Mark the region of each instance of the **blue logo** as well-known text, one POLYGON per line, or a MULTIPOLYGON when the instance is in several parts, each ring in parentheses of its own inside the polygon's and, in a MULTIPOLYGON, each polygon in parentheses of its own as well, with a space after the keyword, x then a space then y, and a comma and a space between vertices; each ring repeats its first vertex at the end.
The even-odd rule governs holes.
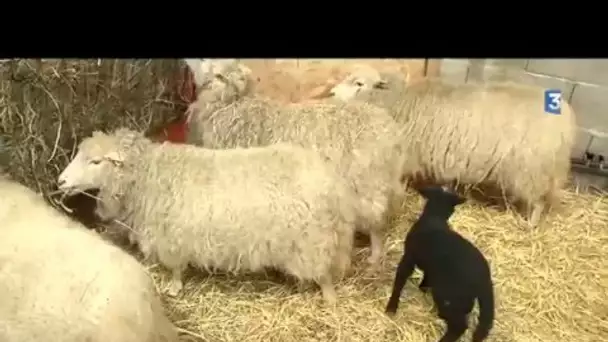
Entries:
POLYGON ((561 114, 562 92, 558 89, 545 89, 544 104, 544 109, 546 113, 557 115, 561 114))

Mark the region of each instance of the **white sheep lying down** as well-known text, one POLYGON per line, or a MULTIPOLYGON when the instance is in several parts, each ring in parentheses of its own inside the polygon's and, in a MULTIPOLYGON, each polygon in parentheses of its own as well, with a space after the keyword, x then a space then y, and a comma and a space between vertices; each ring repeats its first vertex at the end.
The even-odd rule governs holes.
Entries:
POLYGON ((69 193, 94 187, 100 188, 98 214, 104 219, 117 219, 132 227, 138 235, 137 240, 144 255, 154 257, 173 272, 168 294, 177 295, 182 289, 182 273, 189 263, 207 270, 218 269, 234 273, 241 271, 259 271, 266 267, 275 267, 302 280, 312 280, 320 285, 324 298, 329 302, 335 301, 333 277, 344 272, 350 264, 357 204, 349 188, 336 172, 333 165, 327 162, 314 150, 279 144, 262 148, 211 150, 189 145, 161 144, 153 143, 138 133, 125 129, 120 129, 111 134, 96 132, 80 144, 78 153, 59 177, 60 188, 69 193))
POLYGON ((178 340, 176 330, 166 316, 152 280, 141 265, 132 257, 88 230, 83 226, 53 209, 38 194, 4 176, 0 175, 0 259, 0 341, 5 342, 173 342, 178 340))

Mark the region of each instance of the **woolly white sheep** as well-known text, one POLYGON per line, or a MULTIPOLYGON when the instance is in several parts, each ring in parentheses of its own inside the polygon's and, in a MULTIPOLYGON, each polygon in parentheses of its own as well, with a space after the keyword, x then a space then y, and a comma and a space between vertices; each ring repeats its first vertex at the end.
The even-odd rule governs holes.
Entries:
POLYGON ((190 108, 188 142, 208 148, 225 148, 263 146, 279 142, 286 142, 306 147, 315 147, 339 165, 341 173, 359 195, 361 205, 367 212, 361 215, 358 229, 370 235, 371 245, 370 264, 377 265, 382 255, 383 247, 382 231, 387 225, 387 219, 396 203, 402 198, 403 186, 400 181, 404 156, 400 151, 398 126, 385 110, 365 103, 348 104, 324 102, 282 104, 253 94, 248 69, 232 60, 186 60, 193 72, 199 93, 197 101, 190 108))
POLYGON ((496 185, 507 195, 526 204, 530 226, 536 226, 539 222, 543 211, 556 202, 560 190, 567 180, 570 167, 570 159, 576 136, 575 114, 568 102, 562 101, 560 116, 544 112, 544 88, 508 82, 451 84, 438 79, 427 79, 404 86, 395 81, 389 85, 397 89, 379 92, 369 87, 375 80, 337 86, 334 96, 343 101, 362 100, 387 107, 396 121, 404 125, 403 137, 405 153, 409 156, 406 174, 436 181, 440 183, 469 185, 488 184, 496 185))
POLYGON ((0 259, 0 341, 7 342, 108 342, 178 342, 177 331, 166 316, 153 282, 142 266, 132 257, 48 205, 41 196, 5 176, 0 175, 0 259))
POLYGON ((302 280, 312 280, 319 284, 325 299, 330 303, 336 300, 333 277, 344 273, 350 264, 355 221, 358 209, 354 194, 336 172, 333 164, 326 162, 315 150, 280 144, 262 148, 211 150, 190 145, 162 144, 153 143, 138 133, 125 129, 120 129, 112 134, 96 132, 80 144, 78 153, 59 177, 60 188, 68 193, 98 186, 101 204, 98 213, 103 219, 117 219, 132 227, 138 234, 138 242, 144 255, 155 257, 173 272, 168 295, 176 296, 182 289, 182 273, 189 263, 206 270, 220 269, 233 273, 241 271, 259 271, 266 267, 276 267, 302 280))

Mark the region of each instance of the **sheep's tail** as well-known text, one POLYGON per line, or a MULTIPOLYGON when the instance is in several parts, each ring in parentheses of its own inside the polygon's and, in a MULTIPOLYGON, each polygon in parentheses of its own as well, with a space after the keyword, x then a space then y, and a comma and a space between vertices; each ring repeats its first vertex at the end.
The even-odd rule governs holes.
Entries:
POLYGON ((478 297, 479 310, 480 312, 478 319, 478 324, 474 332, 472 342, 482 342, 488 335, 493 326, 495 310, 494 293, 492 282, 488 277, 488 280, 481 289, 480 295, 478 297))

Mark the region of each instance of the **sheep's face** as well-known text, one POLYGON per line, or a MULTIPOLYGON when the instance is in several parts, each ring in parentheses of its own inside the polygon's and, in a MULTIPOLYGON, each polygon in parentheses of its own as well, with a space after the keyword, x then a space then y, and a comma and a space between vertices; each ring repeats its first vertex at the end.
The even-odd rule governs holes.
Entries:
POLYGON ((353 73, 345 78, 342 82, 336 85, 330 92, 331 95, 342 101, 348 101, 356 97, 357 95, 369 93, 372 89, 387 89, 388 85, 385 80, 381 79, 379 75, 373 77, 366 75, 360 75, 357 73, 353 73))
POLYGON ((208 100, 214 100, 218 95, 223 94, 228 90, 235 95, 239 96, 247 93, 251 85, 250 75, 252 70, 232 59, 208 59, 204 60, 186 59, 186 61, 193 73, 199 96, 208 100))
POLYGON ((58 177, 58 187, 68 195, 70 195, 91 189, 102 187, 104 178, 122 164, 124 160, 119 150, 119 145, 116 138, 99 132, 95 132, 92 137, 86 139, 80 144, 78 153, 58 177))

